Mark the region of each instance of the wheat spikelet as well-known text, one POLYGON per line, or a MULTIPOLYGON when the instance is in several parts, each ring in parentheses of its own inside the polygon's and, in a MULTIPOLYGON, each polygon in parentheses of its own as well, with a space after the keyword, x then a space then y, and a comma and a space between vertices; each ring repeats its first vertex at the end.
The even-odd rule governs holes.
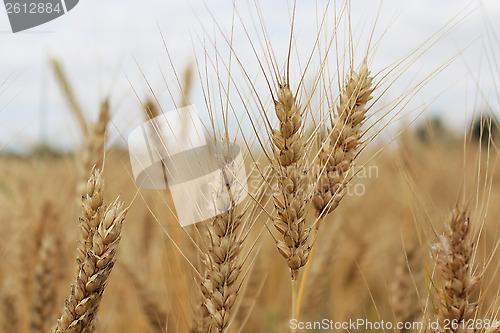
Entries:
POLYGON ((477 304, 470 300, 470 296, 477 285, 480 278, 472 275, 472 258, 474 245, 470 233, 470 222, 468 213, 456 206, 450 215, 446 231, 440 238, 440 242, 435 245, 437 271, 439 275, 440 286, 438 290, 438 301, 439 299, 438 316, 441 323, 440 332, 451 332, 456 333, 467 332, 466 327, 461 326, 464 321, 467 325, 467 320, 475 318, 477 310, 477 304), (459 324, 457 328, 450 327, 446 329, 444 327, 445 321, 453 321, 459 324))
POLYGON ((93 332, 94 323, 100 301, 109 275, 115 262, 115 250, 119 242, 123 222, 128 209, 123 207, 123 203, 118 201, 118 197, 108 208, 104 207, 102 192, 103 182, 101 172, 94 168, 87 186, 87 195, 82 198, 82 216, 80 220, 82 235, 82 240, 77 250, 77 276, 71 288, 71 293, 65 304, 64 310, 57 324, 56 332, 93 332))
POLYGON ((31 332, 36 332, 43 333, 48 332, 50 327, 54 310, 56 291, 56 285, 55 280, 56 276, 55 267, 57 263, 56 258, 56 246, 54 238, 50 235, 43 238, 34 275, 33 301, 31 315, 31 332))
POLYGON ((292 274, 292 280, 296 280, 299 268, 306 264, 310 249, 307 244, 309 229, 305 228, 305 210, 308 199, 308 194, 306 190, 307 179, 306 177, 303 158, 305 154, 304 142, 301 136, 302 126, 302 119, 300 109, 288 84, 280 84, 275 102, 275 109, 279 122, 279 130, 273 130, 272 136, 275 153, 275 160, 273 160, 273 166, 278 177, 278 191, 273 196, 276 213, 273 223, 275 227, 283 236, 283 240, 277 240, 277 247, 280 253, 286 260, 292 274))
POLYGON ((340 98, 339 104, 331 122, 332 128, 326 140, 319 151, 317 161, 317 185, 312 200, 313 206, 318 216, 323 216, 331 212, 336 208, 345 194, 348 179, 347 175, 351 168, 358 152, 358 148, 361 144, 362 126, 366 117, 366 104, 371 99, 372 87, 372 79, 365 61, 357 74, 353 71, 348 78, 340 98))

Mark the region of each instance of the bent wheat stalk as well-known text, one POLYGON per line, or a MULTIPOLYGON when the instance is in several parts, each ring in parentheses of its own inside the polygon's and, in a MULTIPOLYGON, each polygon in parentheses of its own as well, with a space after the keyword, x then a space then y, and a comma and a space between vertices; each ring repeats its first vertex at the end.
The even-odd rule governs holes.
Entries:
POLYGON ((102 192, 103 182, 102 173, 94 168, 87 184, 87 193, 82 199, 82 215, 80 222, 82 237, 80 244, 77 250, 77 272, 75 280, 71 288, 71 293, 65 304, 62 315, 58 321, 55 332, 93 332, 97 312, 107 280, 115 262, 115 251, 121 237, 121 230, 128 208, 124 208, 124 204, 117 199, 107 208, 104 205, 102 192))

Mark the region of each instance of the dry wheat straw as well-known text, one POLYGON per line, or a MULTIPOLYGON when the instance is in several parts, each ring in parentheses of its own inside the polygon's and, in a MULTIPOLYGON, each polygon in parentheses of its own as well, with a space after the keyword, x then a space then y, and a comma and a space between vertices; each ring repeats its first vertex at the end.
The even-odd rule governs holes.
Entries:
POLYGON ((31 315, 31 332, 35 332, 44 333, 48 332, 52 324, 54 312, 54 308, 56 297, 56 266, 57 262, 56 257, 56 245, 53 236, 49 235, 43 238, 34 275, 33 301, 31 315))
POLYGON ((77 250, 77 276, 71 288, 71 293, 65 304, 62 315, 58 321, 56 332, 92 332, 99 304, 109 275, 114 265, 116 248, 121 237, 121 231, 123 222, 128 209, 123 207, 123 203, 116 199, 108 208, 104 206, 102 190, 103 186, 102 172, 94 168, 87 184, 87 193, 82 199, 82 216, 80 220, 80 226, 82 238, 77 250))
POLYGON ((439 282, 438 295, 439 304, 438 311, 438 315, 440 322, 440 331, 457 333, 468 332, 467 328, 468 320, 475 318, 477 310, 477 304, 470 300, 471 295, 478 283, 480 278, 472 274, 472 259, 474 243, 471 237, 469 216, 467 212, 456 206, 451 213, 446 230, 435 247, 436 255, 436 263, 439 282), (455 328, 451 325, 446 325, 447 321, 448 323, 456 322, 459 326, 455 328), (465 327, 461 324, 465 322, 465 327))

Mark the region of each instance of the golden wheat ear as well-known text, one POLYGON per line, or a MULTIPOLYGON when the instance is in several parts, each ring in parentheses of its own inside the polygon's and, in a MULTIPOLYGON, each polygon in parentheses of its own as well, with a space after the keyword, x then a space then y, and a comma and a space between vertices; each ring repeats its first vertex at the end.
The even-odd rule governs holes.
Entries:
POLYGON ((0 296, 0 315, 2 332, 9 333, 16 333, 20 332, 21 324, 21 317, 19 311, 19 307, 18 303, 19 299, 13 291, 9 282, 9 284, 3 287, 0 296))
POLYGON ((272 138, 275 154, 272 164, 278 179, 278 191, 273 196, 276 213, 273 224, 282 236, 282 240, 277 240, 276 244, 280 254, 285 258, 292 275, 292 280, 297 280, 298 270, 306 264, 309 254, 309 248, 307 244, 309 229, 305 228, 305 217, 306 207, 309 197, 307 189, 307 177, 305 177, 305 165, 304 160, 305 152, 304 141, 302 137, 302 119, 300 108, 296 103, 296 99, 288 84, 280 84, 275 103, 275 109, 279 122, 278 129, 273 131, 272 138))
POLYGON ((74 282, 71 287, 70 297, 65 301, 63 312, 57 323, 56 333, 63 332, 89 332, 93 331, 99 305, 109 276, 116 260, 115 255, 116 249, 120 240, 122 227, 128 208, 124 208, 124 203, 116 199, 109 207, 105 207, 102 193, 103 185, 103 178, 101 172, 97 169, 93 168, 91 176, 87 184, 87 193, 82 199, 82 215, 80 219, 81 237, 77 252, 77 272, 74 282))
POLYGON ((109 102, 106 98, 101 104, 99 113, 99 117, 97 121, 91 124, 88 134, 84 138, 83 147, 78 151, 77 158, 77 165, 79 173, 79 183, 77 189, 79 194, 84 195, 85 193, 88 174, 94 164, 95 165, 102 170, 103 164, 107 134, 107 127, 110 120, 110 106, 109 102))
POLYGON ((480 277, 473 274, 473 262, 474 240, 472 237, 469 214, 466 209, 457 206, 452 211, 448 219, 446 229, 439 241, 434 247, 436 262, 436 267, 438 275, 436 280, 438 288, 438 306, 437 313, 440 324, 440 329, 444 332, 452 332, 447 327, 448 322, 461 323, 455 332, 467 332, 467 327, 462 327, 462 322, 467 325, 468 321, 475 318, 478 310, 478 304, 471 299, 471 294, 477 287, 480 277))
POLYGON ((34 282, 33 299, 31 315, 31 332, 36 332, 43 333, 48 332, 52 324, 51 321, 54 314, 54 308, 57 291, 55 277, 56 269, 55 265, 57 265, 56 256, 57 249, 55 240, 52 235, 48 235, 43 238, 34 274, 34 282))
MULTIPOLYGON (((395 319, 397 323, 411 324, 417 320, 421 309, 418 303, 417 290, 415 286, 415 267, 418 261, 418 248, 414 243, 405 250, 398 263, 395 270, 395 279, 392 286, 392 305, 395 319)), ((401 329, 400 332, 408 332, 409 330, 405 329, 401 329)))
MULTIPOLYGON (((367 116, 367 110, 366 106, 372 97, 373 87, 367 64, 364 61, 358 73, 353 72, 347 77, 344 89, 341 94, 337 111, 332 117, 330 133, 321 147, 317 156, 316 180, 317 184, 312 201, 317 216, 323 217, 335 210, 343 197, 347 185, 349 173, 357 156, 363 133, 362 127, 367 116)), ((316 227, 319 228, 319 222, 316 227)))
POLYGON ((223 169, 223 190, 227 195, 222 194, 225 198, 217 198, 217 205, 230 208, 211 219, 207 227, 207 238, 209 242, 209 248, 207 252, 202 254, 202 261, 206 270, 200 286, 203 297, 202 303, 195 311, 191 332, 208 332, 212 326, 217 332, 224 332, 230 322, 233 307, 239 292, 239 279, 242 267, 239 255, 242 249, 243 240, 241 236, 240 227, 242 223, 243 213, 236 212, 236 195, 232 190, 227 171, 223 169))

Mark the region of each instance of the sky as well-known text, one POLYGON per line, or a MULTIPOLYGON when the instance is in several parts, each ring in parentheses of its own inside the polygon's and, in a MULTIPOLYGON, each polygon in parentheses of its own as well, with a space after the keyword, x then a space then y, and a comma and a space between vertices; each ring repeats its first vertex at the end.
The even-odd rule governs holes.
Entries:
MULTIPOLYGON (((191 64, 204 65, 204 50, 213 49, 214 35, 222 64, 227 64, 230 58, 226 40, 220 35, 233 36, 232 46, 239 57, 231 63, 242 63, 249 77, 255 78, 256 90, 265 92, 267 88, 248 37, 259 52, 259 34, 254 0, 237 1, 237 15, 233 10, 232 0, 197 1, 123 0, 81 0, 75 8, 57 19, 24 32, 12 34, 5 8, 0 8, 0 147, 7 144, 7 149, 26 150, 42 142, 66 150, 82 141, 77 124, 70 111, 49 64, 51 57, 60 59, 79 102, 89 119, 96 119, 100 101, 109 95, 111 101, 112 123, 110 130, 110 143, 124 144, 128 134, 143 121, 141 102, 153 90, 164 110, 176 108, 170 95, 177 101, 176 78, 191 64)), ((381 102, 394 100, 409 90, 416 93, 401 112, 406 116, 402 121, 409 122, 425 109, 423 116, 440 115, 451 127, 460 128, 471 119, 473 112, 489 108, 500 113, 496 82, 500 77, 495 58, 500 56, 500 42, 493 32, 500 33, 500 0, 471 1, 451 0, 351 0, 350 21, 357 47, 355 63, 359 63, 372 30, 376 48, 370 58, 372 72, 379 73, 431 38, 408 69, 395 71, 389 78, 397 78, 381 98, 381 102), (416 91, 411 88, 432 75, 432 80, 416 91), (442 37, 434 44, 437 35, 442 37)), ((297 2, 294 27, 296 64, 304 65, 313 47, 320 19, 327 1, 304 1, 297 2)), ((259 9, 278 62, 284 59, 287 50, 292 1, 259 1, 259 9)), ((196 72, 191 98, 200 113, 205 113, 202 84, 196 72)), ((332 31, 334 9, 342 6, 333 2, 328 7, 329 20, 323 31, 332 31)), ((249 85, 241 71, 233 70, 235 84, 245 88, 249 85)), ((218 82, 209 74, 211 84, 218 82)), ((319 64, 313 61, 312 69, 319 64)))

